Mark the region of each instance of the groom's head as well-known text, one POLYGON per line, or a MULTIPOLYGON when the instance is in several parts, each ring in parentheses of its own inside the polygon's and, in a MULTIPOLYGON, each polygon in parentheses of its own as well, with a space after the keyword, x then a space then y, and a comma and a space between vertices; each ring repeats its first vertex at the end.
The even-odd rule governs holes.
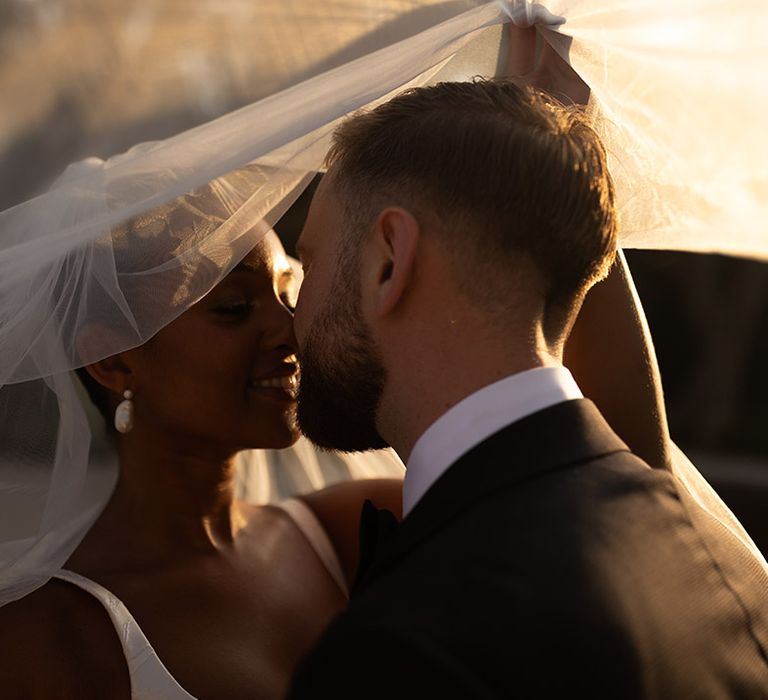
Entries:
POLYGON ((349 119, 337 130, 328 161, 329 171, 315 197, 298 247, 306 272, 295 320, 302 364, 299 417, 303 432, 321 445, 343 449, 364 449, 382 445, 376 426, 383 392, 388 388, 390 369, 408 364, 409 344, 413 347, 415 366, 424 360, 414 354, 428 333, 437 339, 445 326, 467 317, 466 327, 486 338, 506 336, 513 343, 524 344, 537 332, 549 348, 560 348, 587 289, 605 274, 615 254, 616 226, 613 189, 602 144, 580 111, 562 106, 543 94, 495 80, 445 84, 411 90, 374 110, 349 119))

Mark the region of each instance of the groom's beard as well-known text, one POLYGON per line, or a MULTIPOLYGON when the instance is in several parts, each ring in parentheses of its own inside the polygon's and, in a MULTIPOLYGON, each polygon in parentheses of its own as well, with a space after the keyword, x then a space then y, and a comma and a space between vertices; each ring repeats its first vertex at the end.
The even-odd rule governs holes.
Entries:
POLYGON ((388 446, 378 433, 375 419, 384 386, 385 371, 359 308, 359 295, 353 287, 342 290, 341 284, 335 284, 329 296, 329 302, 312 324, 299 354, 301 370, 298 397, 298 418, 299 426, 304 435, 320 447, 348 452, 378 449, 388 446))

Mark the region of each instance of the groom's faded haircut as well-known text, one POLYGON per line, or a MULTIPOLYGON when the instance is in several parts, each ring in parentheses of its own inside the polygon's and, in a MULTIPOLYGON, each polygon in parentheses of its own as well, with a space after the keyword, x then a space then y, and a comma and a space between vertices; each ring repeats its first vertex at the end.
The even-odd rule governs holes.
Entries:
POLYGON ((345 257, 354 256, 378 212, 389 205, 406 207, 418 218, 437 218, 464 292, 486 305, 504 305, 504 281, 520 268, 513 263, 523 254, 540 271, 546 307, 571 308, 593 283, 605 275, 615 255, 617 231, 613 186, 602 145, 582 109, 564 106, 541 91, 520 88, 507 81, 478 79, 472 82, 440 84, 409 90, 371 111, 353 116, 338 128, 327 160, 334 188, 345 210, 345 257))

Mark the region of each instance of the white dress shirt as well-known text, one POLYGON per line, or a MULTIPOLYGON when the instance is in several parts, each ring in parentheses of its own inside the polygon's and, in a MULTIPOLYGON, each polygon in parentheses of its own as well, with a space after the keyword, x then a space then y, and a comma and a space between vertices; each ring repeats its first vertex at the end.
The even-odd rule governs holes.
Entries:
POLYGON ((536 368, 515 374, 493 383, 467 396, 437 419, 418 439, 408 459, 403 489, 403 515, 407 515, 427 491, 449 467, 467 452, 501 429, 527 416, 561 402, 584 397, 569 370, 562 366, 536 368))

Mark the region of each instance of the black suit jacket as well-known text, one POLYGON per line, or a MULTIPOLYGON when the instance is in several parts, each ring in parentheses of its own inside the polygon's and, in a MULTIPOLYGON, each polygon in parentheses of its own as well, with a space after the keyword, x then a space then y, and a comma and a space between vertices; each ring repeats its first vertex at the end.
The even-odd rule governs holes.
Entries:
POLYGON ((346 612, 335 621, 296 674, 290 698, 670 698, 768 698, 768 580, 763 570, 735 537, 694 502, 669 473, 651 469, 629 451, 588 400, 564 402, 508 426, 463 456, 426 493, 359 583, 346 612))

